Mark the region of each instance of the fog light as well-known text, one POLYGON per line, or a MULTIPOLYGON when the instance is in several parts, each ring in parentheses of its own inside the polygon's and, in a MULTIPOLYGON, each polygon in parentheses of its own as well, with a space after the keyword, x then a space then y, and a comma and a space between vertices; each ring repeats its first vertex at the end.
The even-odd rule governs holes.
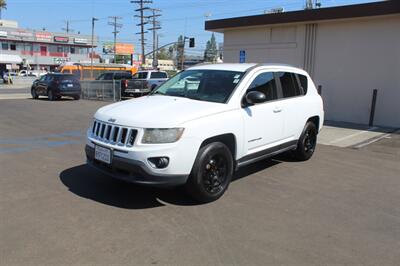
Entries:
POLYGON ((167 167, 169 163, 169 158, 167 157, 151 157, 153 158, 148 158, 148 160, 152 166, 152 167, 161 169, 167 167))

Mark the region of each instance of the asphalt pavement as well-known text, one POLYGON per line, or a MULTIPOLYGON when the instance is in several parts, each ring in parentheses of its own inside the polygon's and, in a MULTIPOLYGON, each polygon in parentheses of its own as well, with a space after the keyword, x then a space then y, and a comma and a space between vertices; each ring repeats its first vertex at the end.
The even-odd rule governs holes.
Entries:
POLYGON ((219 201, 199 206, 187 197, 180 189, 164 190, 137 186, 112 179, 87 167, 84 154, 85 131, 91 123, 94 110, 107 103, 92 101, 75 101, 67 99, 60 101, 22 99, 18 100, 1 100, 0 108, 0 265, 47 265, 74 264, 109 265, 113 264, 146 265, 400 265, 400 139, 398 133, 358 149, 319 145, 313 158, 306 162, 294 162, 283 156, 253 164, 239 171, 226 194, 219 201))

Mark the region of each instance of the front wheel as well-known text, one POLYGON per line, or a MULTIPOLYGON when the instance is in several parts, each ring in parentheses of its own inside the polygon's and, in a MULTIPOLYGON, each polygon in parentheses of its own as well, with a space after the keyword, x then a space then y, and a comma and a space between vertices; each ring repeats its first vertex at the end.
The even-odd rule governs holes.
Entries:
POLYGON ((39 96, 38 95, 36 92, 37 91, 33 88, 31 88, 31 94, 33 99, 38 99, 39 96))
POLYGON ((187 183, 186 186, 188 193, 196 200, 202 203, 214 201, 221 197, 227 189, 231 180, 233 173, 233 159, 230 151, 225 144, 219 142, 215 142, 204 146, 199 151, 195 162, 187 183))
POLYGON ((315 150, 317 142, 317 134, 318 132, 316 127, 314 123, 312 122, 307 122, 305 126, 298 142, 297 148, 294 152, 294 158, 300 161, 305 161, 311 158, 315 150))
POLYGON ((53 91, 50 89, 48 91, 48 99, 51 101, 55 101, 56 100, 56 96, 55 96, 53 91))

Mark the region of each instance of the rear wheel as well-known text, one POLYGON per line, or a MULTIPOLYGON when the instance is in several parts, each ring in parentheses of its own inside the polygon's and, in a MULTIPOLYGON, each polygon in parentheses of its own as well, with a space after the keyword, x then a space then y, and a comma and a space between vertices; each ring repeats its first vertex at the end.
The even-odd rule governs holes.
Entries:
POLYGON ((308 122, 305 126, 298 142, 297 148, 294 152, 294 156, 297 160, 301 161, 305 161, 311 158, 315 150, 317 141, 317 134, 318 132, 316 127, 314 123, 312 122, 308 122))
POLYGON ((56 96, 55 96, 53 91, 50 89, 48 91, 48 99, 51 101, 55 101, 56 100, 56 96))
POLYGON ((36 92, 37 91, 33 88, 31 88, 31 94, 33 99, 38 99, 39 96, 38 95, 36 92))
POLYGON ((233 159, 230 151, 227 146, 220 142, 214 142, 202 147, 199 151, 191 173, 186 186, 188 193, 196 200, 202 203, 214 201, 221 197, 227 189, 231 180, 233 173, 233 159))

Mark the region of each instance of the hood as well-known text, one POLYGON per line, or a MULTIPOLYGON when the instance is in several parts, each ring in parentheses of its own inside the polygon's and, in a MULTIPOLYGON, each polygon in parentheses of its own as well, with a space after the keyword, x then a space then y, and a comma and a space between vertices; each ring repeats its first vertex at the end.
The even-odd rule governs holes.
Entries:
POLYGON ((186 122, 206 116, 230 110, 232 108, 225 104, 208 102, 179 97, 156 95, 152 95, 116 103, 100 108, 95 115, 96 119, 107 122, 110 119, 115 119, 114 124, 125 126, 144 128, 163 128, 176 127, 186 122))

